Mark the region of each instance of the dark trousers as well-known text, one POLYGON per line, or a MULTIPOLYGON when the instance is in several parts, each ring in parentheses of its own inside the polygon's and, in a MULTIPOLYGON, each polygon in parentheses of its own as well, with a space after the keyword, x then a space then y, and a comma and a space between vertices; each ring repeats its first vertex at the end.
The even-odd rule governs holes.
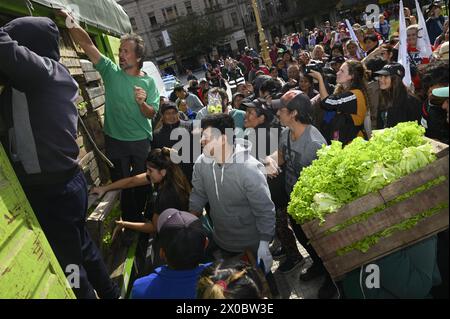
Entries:
POLYGON ((309 241, 307 237, 304 233, 300 225, 297 223, 295 221, 290 215, 289 217, 292 228, 297 239, 300 243, 307 251, 311 258, 314 263, 314 265, 322 268, 326 272, 325 268, 321 259, 317 254, 312 245, 308 244, 308 240, 309 241))
MULTIPOLYGON (((105 135, 106 152, 108 157, 114 165, 114 168, 110 168, 111 179, 113 182, 123 178, 137 175, 146 172, 146 159, 151 148, 150 140, 147 139, 139 141, 121 141, 105 135)), ((147 186, 143 186, 121 191, 121 203, 122 219, 129 221, 143 221, 142 214, 144 210, 147 196, 151 191, 151 187, 147 186)))
POLYGON ((94 288, 100 298, 119 298, 120 292, 116 285, 111 281, 100 253, 87 232, 85 225, 88 199, 87 190, 87 184, 83 174, 80 170, 71 180, 64 184, 34 187, 30 188, 24 187, 24 191, 54 253, 64 272, 68 265, 78 265, 80 272, 80 287, 72 289, 78 298, 96 298, 94 288))
POLYGON ((294 260, 301 258, 301 255, 298 249, 295 237, 292 231, 289 227, 287 211, 287 206, 289 201, 289 197, 285 189, 285 170, 281 170, 283 171, 275 178, 268 179, 268 184, 271 194, 271 198, 275 205, 276 209, 276 223, 275 227, 276 235, 286 253, 287 258, 294 260))
POLYGON ((289 227, 288 217, 286 207, 282 208, 276 210, 276 226, 275 224, 276 235, 286 253, 287 258, 292 260, 296 260, 302 258, 297 246, 296 240, 293 232, 289 227))

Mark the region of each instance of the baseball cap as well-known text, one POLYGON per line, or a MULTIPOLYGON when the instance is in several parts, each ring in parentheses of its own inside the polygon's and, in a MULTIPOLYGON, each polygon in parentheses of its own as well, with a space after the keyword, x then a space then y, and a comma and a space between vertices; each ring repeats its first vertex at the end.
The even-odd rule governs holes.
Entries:
POLYGON ((178 210, 173 208, 170 208, 163 211, 160 215, 158 219, 157 225, 157 229, 158 233, 164 228, 180 229, 187 228, 196 221, 201 223, 199 219, 194 215, 188 212, 178 210))
POLYGON ((290 110, 297 110, 300 115, 304 118, 312 121, 312 114, 313 112, 311 103, 309 97, 300 90, 290 90, 283 95, 280 99, 272 101, 272 109, 277 110, 283 108, 287 108, 290 110))
POLYGON ((266 101, 263 99, 255 99, 252 101, 246 101, 241 104, 241 109, 245 111, 248 108, 254 108, 258 110, 263 114, 265 115, 267 120, 271 121, 273 117, 273 113, 272 109, 268 106, 266 101))
POLYGON ((332 65, 334 63, 339 63, 343 64, 346 60, 345 61, 345 57, 341 56, 335 56, 337 57, 333 57, 331 60, 332 65))
POLYGON ((201 78, 199 81, 199 83, 208 82, 206 78, 201 78))
POLYGON ((160 108, 160 112, 162 115, 163 113, 170 109, 174 109, 174 110, 178 111, 178 109, 175 103, 169 101, 162 104, 161 104, 160 108))
POLYGON ((395 75, 398 76, 403 79, 403 78, 405 75, 405 69, 401 64, 397 63, 386 64, 380 71, 375 72, 375 74, 380 75, 391 76, 395 75))
POLYGON ((202 224, 201 220, 191 213, 172 208, 168 208, 162 212, 158 219, 157 226, 157 240, 160 246, 165 252, 165 258, 168 264, 173 268, 177 270, 184 270, 196 268, 203 258, 205 250, 205 246, 207 238, 206 232, 202 224))
POLYGON ((178 82, 179 83, 176 83, 174 87, 174 91, 180 90, 184 90, 184 85, 178 82))
POLYGON ((443 87, 432 90, 432 95, 439 98, 449 98, 449 87, 447 86, 448 87, 443 87))

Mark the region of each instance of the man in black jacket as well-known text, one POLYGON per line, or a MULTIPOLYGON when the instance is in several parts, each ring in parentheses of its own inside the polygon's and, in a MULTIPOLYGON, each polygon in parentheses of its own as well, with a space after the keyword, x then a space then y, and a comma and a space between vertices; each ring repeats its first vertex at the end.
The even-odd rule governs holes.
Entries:
POLYGON ((16 19, 0 28, 0 74, 7 82, 6 89, 0 96, 0 116, 4 122, 6 130, 0 136, 20 182, 38 220, 63 270, 68 266, 78 266, 80 287, 73 287, 74 292, 78 298, 96 298, 96 294, 102 298, 118 298, 120 292, 110 279, 98 249, 92 241, 85 227, 85 221, 88 197, 86 180, 78 165, 77 159, 79 151, 76 141, 78 113, 75 104, 78 94, 78 86, 65 66, 58 62, 60 58, 59 47, 59 29, 49 18, 25 17, 16 19))

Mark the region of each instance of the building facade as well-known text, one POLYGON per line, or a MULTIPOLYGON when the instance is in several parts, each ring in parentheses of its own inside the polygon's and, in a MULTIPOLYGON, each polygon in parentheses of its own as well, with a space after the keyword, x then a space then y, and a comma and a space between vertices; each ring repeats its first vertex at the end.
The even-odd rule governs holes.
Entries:
POLYGON ((198 65, 198 61, 186 61, 184 56, 176 56, 171 40, 171 32, 179 27, 179 21, 181 17, 194 13, 202 15, 211 15, 216 22, 219 29, 222 31, 223 37, 213 51, 215 55, 225 55, 245 49, 246 44, 246 36, 243 26, 243 22, 237 10, 237 4, 235 0, 120 0, 119 2, 123 7, 129 16, 134 32, 142 36, 146 42, 147 52, 147 59, 154 60, 162 70, 169 66, 179 70, 182 63, 185 67, 189 67, 198 65))

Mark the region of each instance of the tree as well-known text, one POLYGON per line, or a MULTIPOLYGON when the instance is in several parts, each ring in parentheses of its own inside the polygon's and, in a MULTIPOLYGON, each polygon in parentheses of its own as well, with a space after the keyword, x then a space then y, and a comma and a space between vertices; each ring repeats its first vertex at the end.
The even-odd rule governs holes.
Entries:
POLYGON ((197 57, 197 56, 210 53, 217 42, 222 38, 224 34, 218 27, 212 15, 206 16, 202 15, 202 16, 194 13, 181 18, 176 29, 170 33, 175 52, 179 55, 189 58, 197 57))

